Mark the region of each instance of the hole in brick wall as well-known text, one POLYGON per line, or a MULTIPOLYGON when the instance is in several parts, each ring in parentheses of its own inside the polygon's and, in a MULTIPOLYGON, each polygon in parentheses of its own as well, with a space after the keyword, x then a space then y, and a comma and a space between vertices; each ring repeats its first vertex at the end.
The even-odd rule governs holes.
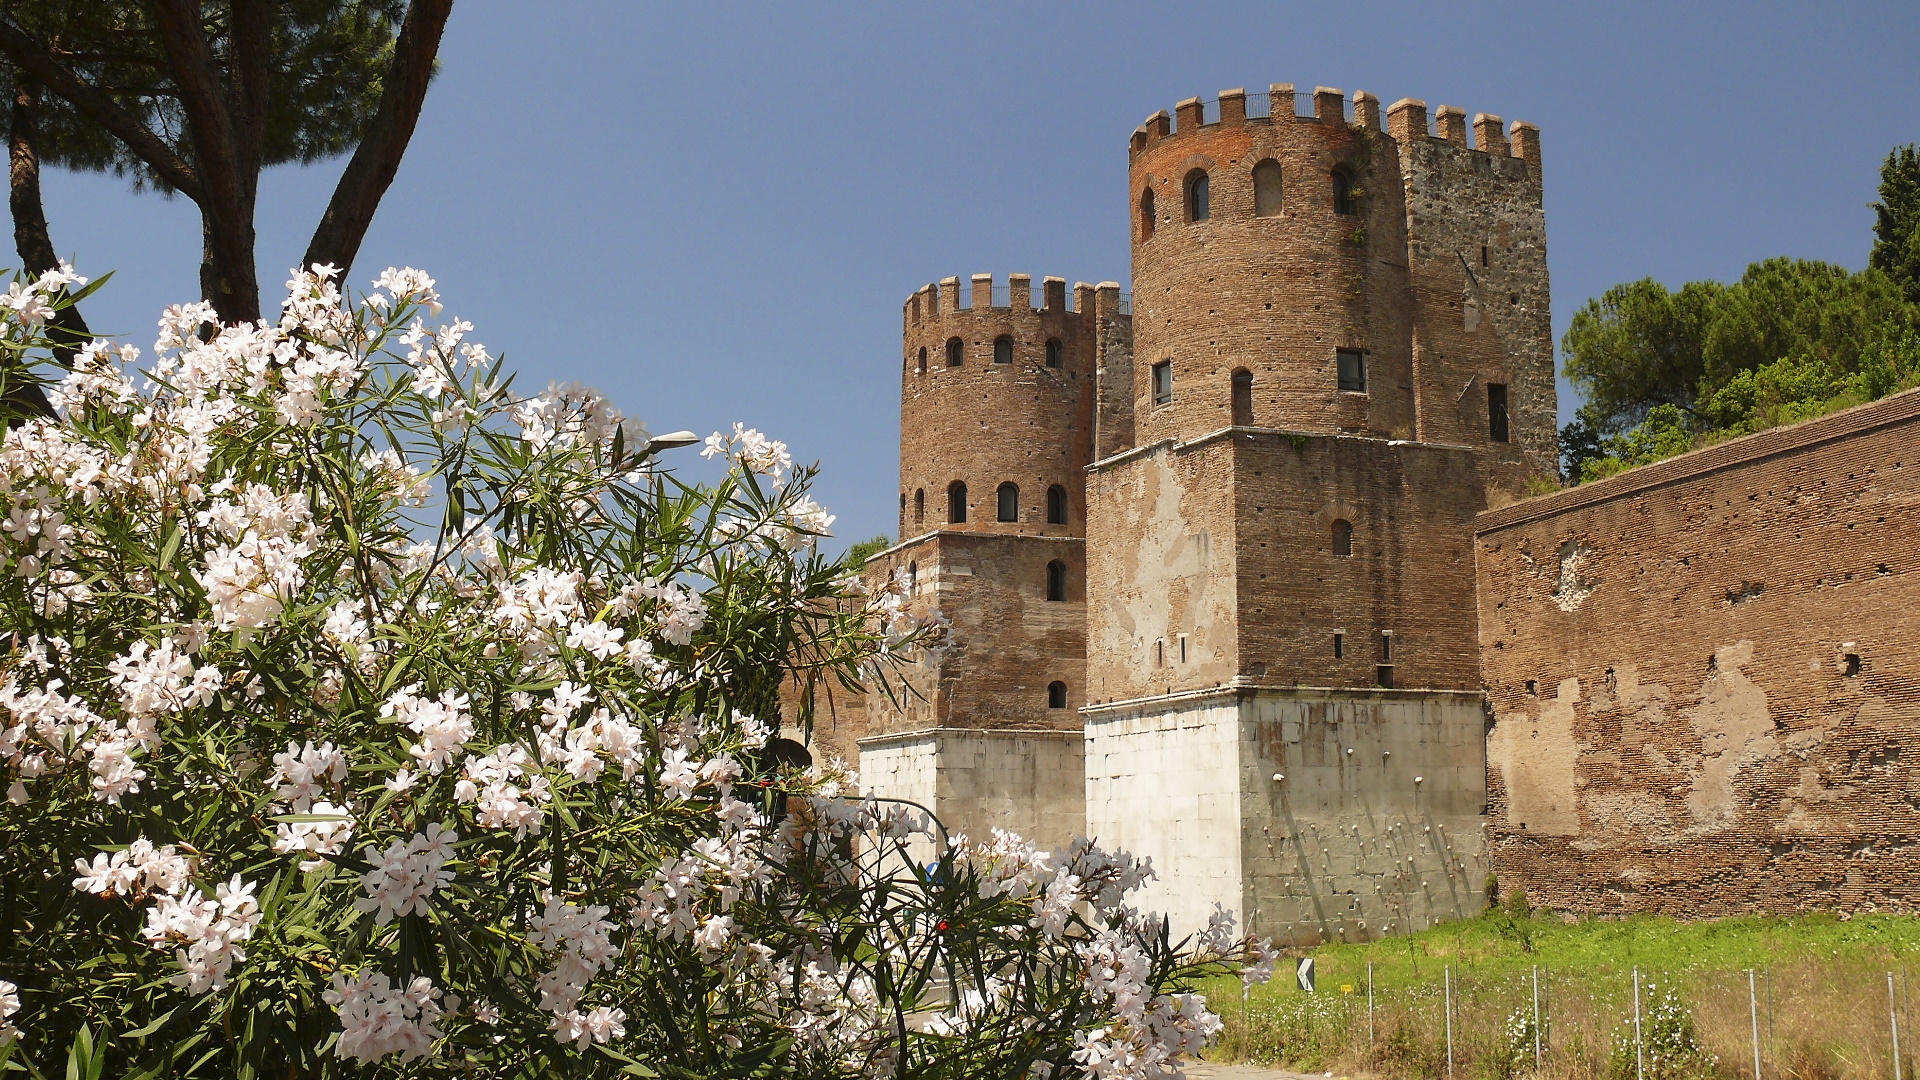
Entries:
POLYGON ((1855 653, 1846 653, 1844 657, 1844 676, 1853 677, 1859 675, 1862 667, 1861 655, 1855 653))
POLYGON ((1883 563, 1877 565, 1877 572, 1882 575, 1886 575, 1890 573, 1889 564, 1883 563))
POLYGON ((1530 696, 1538 696, 1538 681, 1530 679, 1526 681, 1526 693, 1530 696))
POLYGON ((1711 677, 1717 673, 1718 667, 1717 655, 1710 655, 1708 659, 1706 668, 1708 676, 1711 677))
POLYGON ((1727 590, 1726 601, 1731 606, 1736 606, 1754 600, 1764 592, 1765 586, 1763 582, 1743 582, 1739 587, 1727 590))

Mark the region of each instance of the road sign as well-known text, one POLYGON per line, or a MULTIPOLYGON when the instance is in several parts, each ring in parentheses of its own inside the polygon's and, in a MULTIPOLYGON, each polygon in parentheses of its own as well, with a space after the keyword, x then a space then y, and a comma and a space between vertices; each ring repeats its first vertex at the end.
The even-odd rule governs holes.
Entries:
POLYGON ((1310 993, 1314 992, 1315 986, 1314 959, 1309 957, 1298 960, 1297 974, 1298 984, 1303 991, 1310 993))

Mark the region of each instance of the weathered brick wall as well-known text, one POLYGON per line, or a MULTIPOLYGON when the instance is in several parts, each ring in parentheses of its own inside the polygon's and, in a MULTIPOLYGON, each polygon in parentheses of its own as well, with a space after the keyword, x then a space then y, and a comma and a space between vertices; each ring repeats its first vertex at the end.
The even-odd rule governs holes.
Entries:
POLYGON ((947 727, 978 729, 1075 729, 1079 723, 1075 709, 1085 701, 1086 588, 1084 542, 1074 537, 1000 535, 943 530, 876 555, 867 565, 869 578, 909 569, 915 583, 911 611, 926 618, 936 609, 951 620, 951 647, 937 665, 913 665, 903 675, 912 689, 891 701, 877 691, 867 694, 866 722, 873 735, 947 727), (1055 560, 1066 565, 1066 600, 1047 600, 1047 566, 1055 560), (1053 681, 1065 682, 1068 692, 1065 708, 1049 707, 1048 685, 1053 681))
POLYGON ((1244 95, 1222 92, 1218 122, 1204 124, 1198 98, 1179 104, 1177 129, 1162 111, 1133 135, 1130 157, 1134 290, 1134 419, 1139 446, 1170 437, 1193 438, 1231 424, 1231 373, 1241 367, 1252 374, 1252 422, 1261 426, 1317 431, 1364 431, 1411 439, 1414 428, 1409 374, 1410 308, 1403 208, 1395 146, 1377 127, 1344 122, 1339 91, 1316 94, 1317 116, 1296 117, 1292 85, 1271 90, 1271 116, 1246 118, 1244 95), (1336 348, 1368 349, 1370 370, 1366 394, 1337 390, 1336 348), (1264 160, 1278 161, 1283 175, 1279 214, 1256 215, 1253 169, 1264 160), (1195 169, 1209 174, 1210 218, 1188 221, 1184 183, 1195 169), (1335 214, 1332 177, 1335 167, 1348 169, 1363 192, 1354 214, 1335 214), (1151 401, 1151 367, 1164 359, 1172 361, 1173 401, 1157 407, 1151 401), (1152 191, 1155 222, 1147 236, 1140 200, 1152 191))
POLYGON ((1376 687, 1380 666, 1390 667, 1394 687, 1478 689, 1480 683, 1473 611, 1473 520, 1482 493, 1470 450, 1347 436, 1313 436, 1240 430, 1231 436, 1235 454, 1234 498, 1239 530, 1235 540, 1240 664, 1237 674, 1252 685, 1376 687), (1336 554, 1333 528, 1338 520, 1351 526, 1349 556, 1336 554), (1334 634, 1341 634, 1340 657, 1335 657, 1334 634))
POLYGON ((1411 351, 1418 406, 1417 437, 1423 441, 1471 445, 1480 451, 1493 506, 1523 495, 1532 476, 1554 476, 1558 465, 1557 412, 1538 130, 1516 123, 1511 138, 1502 132, 1500 117, 1481 114, 1474 119, 1474 146, 1469 150, 1464 111, 1447 105, 1437 109, 1440 137, 1430 136, 1424 102, 1405 98, 1390 107, 1388 128, 1398 146, 1407 217, 1406 249, 1414 300, 1411 351), (1490 439, 1488 384, 1507 386, 1510 441, 1490 439))
POLYGON ((1920 392, 1910 392, 1835 415, 1747 437, 1482 515, 1477 539, 1481 663, 1497 721, 1488 738, 1495 867, 1504 883, 1523 885, 1536 900, 1568 909, 1713 914, 1733 911, 1920 907, 1920 776, 1903 757, 1920 730, 1920 392))
MULTIPOLYGON (((960 307, 960 281, 954 277, 916 292, 904 306, 901 426, 901 540, 936 529, 1079 536, 1084 515, 1083 469, 1090 456, 1099 333, 1094 310, 1097 289, 1077 289, 1078 311, 1067 308, 1064 280, 1045 278, 1041 306, 1035 307, 1026 275, 1010 277, 1008 303, 994 307, 991 275, 973 276, 969 307, 960 307), (1019 522, 997 522, 997 488, 1007 481, 1019 486, 1019 522), (1046 492, 1054 484, 1065 488, 1070 505, 1067 525, 1047 523, 1046 492), (948 488, 955 480, 967 484, 966 523, 949 522, 948 488), (995 363, 994 341, 1004 335, 1012 340, 1012 362, 995 363), (947 365, 947 341, 956 337, 962 341, 963 363, 956 368, 947 365), (1063 353, 1060 367, 1045 366, 1048 340, 1060 341, 1063 353)), ((1108 311, 1117 305, 1116 284, 1105 290, 1108 311)))

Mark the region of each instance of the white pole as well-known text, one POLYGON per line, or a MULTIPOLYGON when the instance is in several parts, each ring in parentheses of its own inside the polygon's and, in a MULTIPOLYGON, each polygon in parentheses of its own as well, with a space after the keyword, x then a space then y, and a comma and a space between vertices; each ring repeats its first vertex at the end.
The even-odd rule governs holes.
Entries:
POLYGON ((1369 1053, 1375 1044, 1374 963, 1369 959, 1368 966, 1369 1038, 1369 1053))
POLYGON ((1889 995, 1889 1015, 1892 1040, 1894 1080, 1901 1080, 1901 1062, 1897 1013, 1897 1003, 1895 995, 1893 974, 1889 971, 1886 975, 1889 995))
POLYGON ((1533 1037, 1536 1072, 1540 1071, 1542 1058, 1541 1041, 1540 998, 1539 993, 1539 969, 1537 964, 1532 967, 1532 985, 1533 1037))
POLYGON ((1640 975, 1636 964, 1633 969, 1634 1016, 1636 1063, 1636 1080, 1644 1080, 1644 1057, 1642 1031, 1641 996, 1640 975))
POLYGON ((1761 1080, 1761 1056, 1758 1029, 1756 978, 1754 970, 1750 968, 1749 976, 1750 1010, 1752 1037, 1754 1072, 1755 1080, 1761 1080))
POLYGON ((1453 992, 1451 982, 1451 964, 1445 965, 1445 1004, 1446 1014, 1445 1018, 1447 1046, 1447 1073, 1450 1078, 1454 1074, 1453 1019, 1453 992))

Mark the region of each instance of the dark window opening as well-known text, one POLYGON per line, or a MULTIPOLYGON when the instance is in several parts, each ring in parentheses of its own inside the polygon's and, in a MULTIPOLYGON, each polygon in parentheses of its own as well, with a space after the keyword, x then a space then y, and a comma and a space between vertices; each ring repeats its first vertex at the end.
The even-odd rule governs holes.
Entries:
POLYGON ((1054 681, 1048 685, 1048 708, 1053 709, 1063 709, 1067 707, 1067 687, 1064 682, 1054 681))
POLYGON ((965 523, 967 519, 967 487, 964 482, 956 481, 949 485, 948 494, 949 503, 948 512, 948 522, 954 524, 965 523))
POLYGON ((1065 601, 1067 597, 1067 568, 1064 562, 1056 560, 1047 564, 1047 601, 1065 601))
POLYGON ((1011 338, 1003 335, 995 339, 993 345, 993 356, 995 364, 1011 364, 1013 359, 1013 342, 1011 338))
POLYGON ((924 374, 927 370, 928 353, 926 348, 923 345, 918 352, 917 373, 924 374))
POLYGON ((1352 527, 1350 523, 1342 518, 1333 522, 1332 527, 1332 551, 1335 556, 1348 557, 1352 555, 1352 527))
POLYGON ((1172 376, 1170 360, 1164 360, 1153 365, 1151 369, 1152 387, 1152 404, 1156 406, 1168 404, 1172 398, 1172 376))
POLYGON ((1481 261, 1483 267, 1490 267, 1490 254, 1488 245, 1483 244, 1480 249, 1481 261))
POLYGON ((1280 165, 1276 160, 1266 159, 1257 164, 1252 171, 1255 195, 1255 215, 1263 217, 1280 215, 1282 211, 1282 187, 1283 173, 1280 165))
POLYGON ((1849 653, 1844 655, 1844 674, 1848 677, 1858 676, 1862 668, 1861 655, 1854 653, 1849 653))
POLYGON ((1376 681, 1379 688, 1394 689, 1394 668, 1390 665, 1378 665, 1376 669, 1376 681))
POLYGON ((955 336, 946 341, 946 365, 950 368, 962 366, 964 355, 964 343, 961 338, 955 336))
POLYGON ((1538 681, 1530 679, 1526 681, 1526 693, 1530 696, 1538 696, 1538 681))
POLYGON ((1332 174, 1334 213, 1341 215, 1351 215, 1356 213, 1353 178, 1345 169, 1335 169, 1332 174))
POLYGON ((1509 417, 1508 386, 1502 384, 1487 384, 1488 406, 1489 437, 1491 441, 1504 443, 1509 441, 1510 430, 1509 417))
POLYGON ((1366 375, 1366 353, 1360 350, 1341 349, 1337 351, 1337 367, 1338 389, 1344 392, 1365 392, 1367 388, 1366 375))
POLYGON ((1001 522, 1019 522, 1019 489, 1013 482, 1007 482, 1000 485, 997 491, 997 520, 1001 522))
POLYGON ((1335 659, 1342 659, 1344 656, 1344 634, 1337 632, 1333 634, 1333 655, 1335 659))
POLYGON ((1063 346, 1059 339, 1055 338, 1046 340, 1045 349, 1045 365, 1050 368, 1059 368, 1063 366, 1063 346))
POLYGON ((1210 181, 1208 176, 1203 170, 1194 170, 1188 174, 1185 186, 1188 221, 1195 222, 1208 220, 1210 216, 1210 181))
POLYGON ((1382 662, 1390 662, 1394 659, 1392 650, 1393 642, 1391 632, 1382 632, 1380 640, 1380 655, 1382 662))
POLYGON ((1055 524, 1064 525, 1068 523, 1067 494, 1065 488, 1059 485, 1052 485, 1047 492, 1047 520, 1049 524, 1055 524))
POLYGON ((907 502, 907 495, 903 490, 900 494, 900 512, 902 520, 905 518, 907 502))
POLYGON ((917 586, 917 561, 911 561, 907 569, 907 584, 909 593, 913 592, 917 586))
POLYGON ((1186 663, 1188 660, 1188 635, 1184 634, 1178 635, 1179 657, 1181 663, 1186 663))
POLYGON ((1155 666, 1160 667, 1164 666, 1164 639, 1157 639, 1155 643, 1155 666))
POLYGON ((925 489, 917 489, 914 498, 914 519, 916 524, 925 522, 925 489))
POLYGON ((1253 374, 1245 369, 1235 369, 1231 375, 1231 423, 1236 426, 1251 426, 1253 422, 1253 374))
POLYGON ((1140 222, 1139 224, 1140 238, 1142 242, 1148 240, 1153 234, 1155 223, 1155 203, 1153 191, 1149 188, 1142 193, 1139 203, 1140 222))

